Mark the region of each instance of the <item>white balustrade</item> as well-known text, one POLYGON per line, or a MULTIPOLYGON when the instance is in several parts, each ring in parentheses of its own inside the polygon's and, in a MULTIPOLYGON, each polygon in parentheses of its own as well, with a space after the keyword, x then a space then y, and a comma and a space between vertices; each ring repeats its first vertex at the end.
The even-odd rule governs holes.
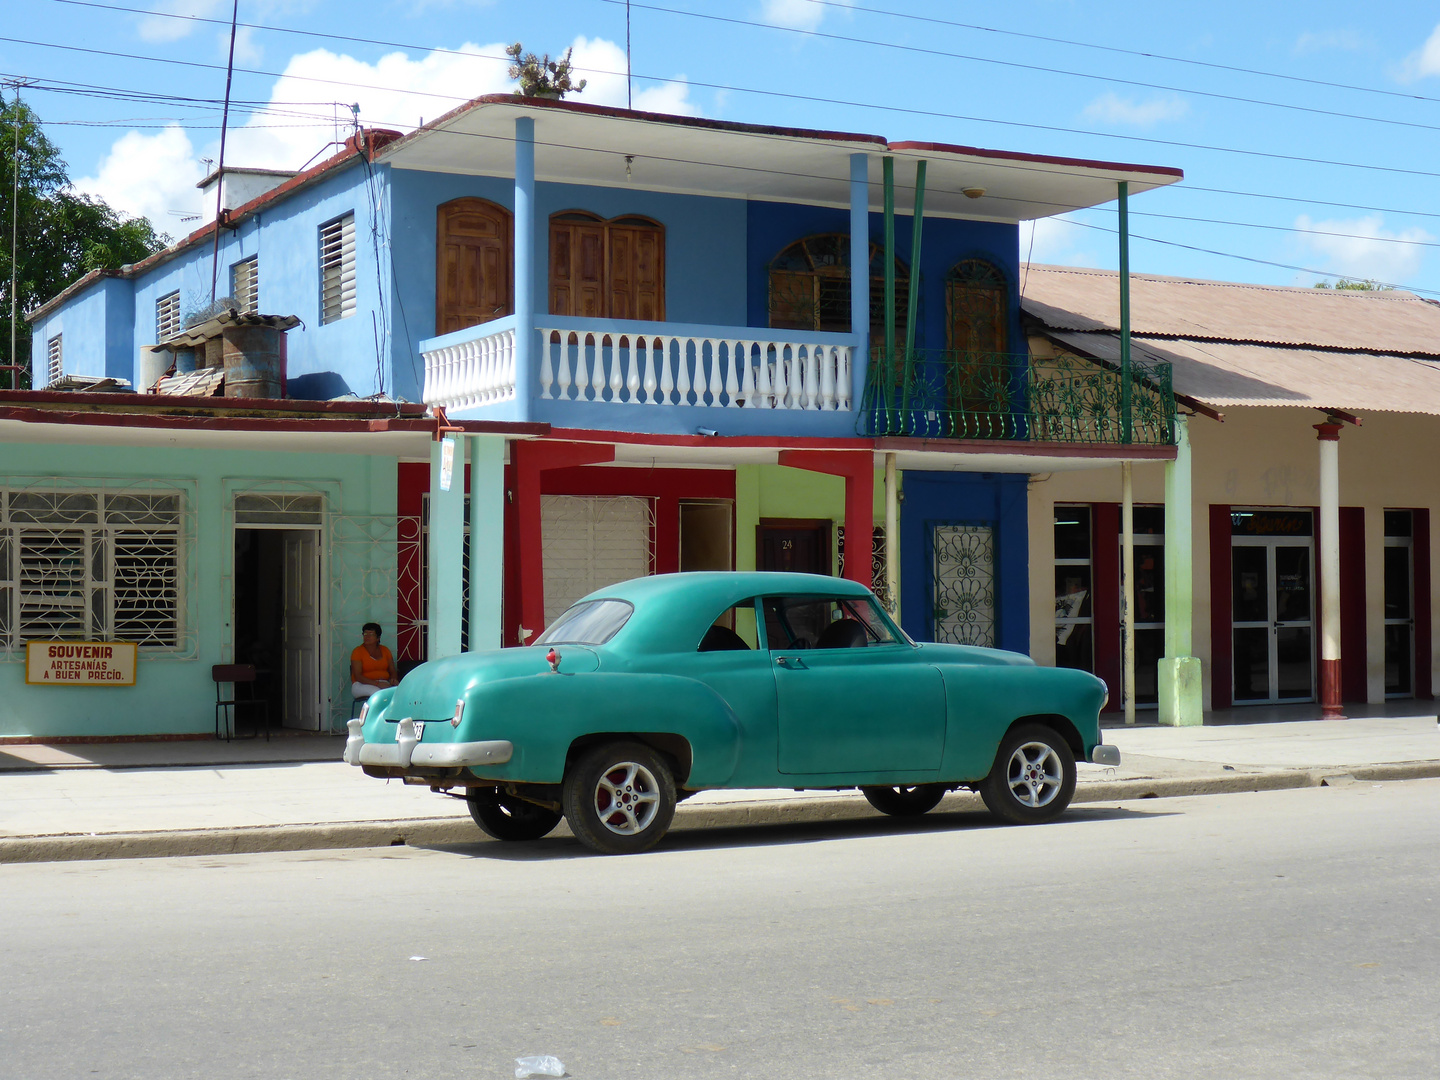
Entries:
POLYGON ((673 326, 654 324, 656 333, 636 325, 636 330, 591 330, 549 325, 540 320, 539 382, 541 399, 622 404, 689 405, 724 408, 755 408, 812 411, 850 411, 852 346, 809 342, 797 333, 794 338, 714 335, 720 328, 703 328, 712 333, 676 334, 673 326))
MULTIPOLYGON (((424 403, 459 409, 489 405, 514 398, 516 394, 515 359, 515 329, 511 326, 487 334, 424 352, 425 374, 424 403)), ((549 362, 548 351, 542 359, 541 382, 548 378, 543 366, 549 362)))

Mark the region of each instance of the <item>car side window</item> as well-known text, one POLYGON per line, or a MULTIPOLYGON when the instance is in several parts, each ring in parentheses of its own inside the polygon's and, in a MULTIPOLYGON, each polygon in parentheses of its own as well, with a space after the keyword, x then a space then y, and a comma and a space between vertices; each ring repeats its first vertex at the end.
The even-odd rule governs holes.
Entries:
POLYGON ((717 618, 704 634, 698 647, 698 652, 747 651, 755 649, 755 625, 753 601, 747 600, 728 609, 717 618))
POLYGON ((762 602, 768 647, 772 650, 837 649, 859 648, 879 644, 892 644, 897 640, 869 598, 785 597, 766 597, 762 602))

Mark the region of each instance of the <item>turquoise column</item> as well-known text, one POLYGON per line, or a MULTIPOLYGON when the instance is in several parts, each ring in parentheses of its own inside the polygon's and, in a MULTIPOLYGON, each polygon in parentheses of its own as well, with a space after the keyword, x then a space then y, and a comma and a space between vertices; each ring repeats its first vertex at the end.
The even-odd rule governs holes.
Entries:
POLYGON ((536 252, 534 154, 534 120, 530 117, 518 117, 515 128, 514 262, 514 302, 516 321, 516 420, 529 421, 532 417, 532 405, 537 378, 535 362, 535 300, 534 261, 536 252))
POLYGON ((1165 538, 1165 654, 1158 665, 1159 724, 1172 726, 1197 726, 1203 724, 1203 703, 1200 659, 1193 655, 1193 563, 1194 531, 1192 477, 1192 456, 1186 416, 1177 416, 1175 422, 1177 458, 1166 464, 1164 522, 1165 538))
POLYGON ((850 254, 851 276, 851 333, 859 338, 859 343, 851 367, 853 407, 858 410, 862 401, 866 384, 869 356, 869 317, 870 303, 868 195, 868 154, 859 153, 850 155, 850 254))
POLYGON ((504 468, 505 440, 502 436, 478 435, 470 437, 470 486, 469 643, 470 652, 497 649, 502 646, 503 535, 504 505, 504 468))
POLYGON ((428 517, 427 659, 432 660, 460 654, 461 650, 463 608, 464 476, 463 444, 452 435, 431 443, 430 491, 428 517), (443 464, 448 453, 452 464, 448 491, 444 487, 443 464))

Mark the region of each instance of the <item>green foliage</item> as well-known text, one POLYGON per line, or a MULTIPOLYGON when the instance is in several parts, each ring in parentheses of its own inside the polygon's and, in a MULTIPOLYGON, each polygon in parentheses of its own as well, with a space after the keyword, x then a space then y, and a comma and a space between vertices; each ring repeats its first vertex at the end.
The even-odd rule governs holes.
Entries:
POLYGON ((1372 280, 1353 280, 1341 277, 1333 286, 1327 282, 1321 281, 1314 283, 1314 287, 1320 289, 1328 289, 1362 291, 1393 291, 1393 287, 1381 284, 1372 280))
POLYGON ((522 44, 517 42, 507 47, 506 52, 513 59, 507 71, 510 78, 518 80, 521 95, 527 97, 543 97, 559 99, 566 93, 583 91, 588 82, 583 79, 572 83, 571 75, 573 71, 571 56, 573 49, 568 49, 562 58, 552 62, 547 52, 542 58, 533 53, 523 54, 522 44))
MULTIPOLYGON (((74 191, 58 148, 46 137, 37 116, 24 102, 0 101, 0 357, 10 355, 11 274, 15 271, 19 318, 16 330, 16 363, 28 366, 31 349, 30 330, 23 313, 51 298, 86 273, 96 269, 117 269, 161 250, 167 241, 145 218, 125 218, 102 201, 74 191), (12 207, 17 207, 14 174, 17 140, 20 148, 17 257, 12 264, 12 207)), ((0 377, 0 386, 10 386, 9 374, 0 377)))

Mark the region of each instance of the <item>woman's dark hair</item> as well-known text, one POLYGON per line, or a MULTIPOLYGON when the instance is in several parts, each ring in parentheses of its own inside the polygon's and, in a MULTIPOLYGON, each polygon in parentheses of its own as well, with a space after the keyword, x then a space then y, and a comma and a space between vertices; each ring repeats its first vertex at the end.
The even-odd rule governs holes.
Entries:
POLYGON ((366 631, 374 631, 378 639, 382 633, 382 628, 378 623, 372 622, 367 622, 362 627, 362 634, 366 631))

